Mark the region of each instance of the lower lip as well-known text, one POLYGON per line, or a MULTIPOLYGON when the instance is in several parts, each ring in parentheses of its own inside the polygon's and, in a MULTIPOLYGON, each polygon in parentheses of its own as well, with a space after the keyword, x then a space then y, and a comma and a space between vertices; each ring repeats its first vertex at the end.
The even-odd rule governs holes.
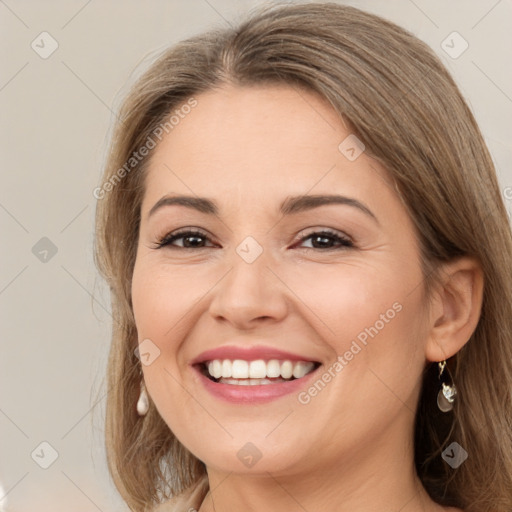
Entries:
POLYGON ((194 367, 193 369, 199 376, 201 382, 209 393, 216 397, 231 403, 244 404, 265 403, 282 397, 290 394, 297 393, 305 389, 307 383, 318 370, 317 368, 305 376, 301 378, 290 381, 259 385, 235 385, 219 383, 211 380, 203 374, 199 368, 194 367))

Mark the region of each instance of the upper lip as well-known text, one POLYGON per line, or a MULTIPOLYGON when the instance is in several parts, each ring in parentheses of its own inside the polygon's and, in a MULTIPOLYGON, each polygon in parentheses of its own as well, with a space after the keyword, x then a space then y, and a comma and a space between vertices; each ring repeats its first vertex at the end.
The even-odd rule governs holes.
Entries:
POLYGON ((260 345, 254 346, 243 346, 227 345, 204 351, 191 361, 191 365, 203 363, 217 359, 220 360, 226 359, 233 360, 237 359, 249 361, 258 360, 262 359, 267 361, 274 359, 279 360, 302 361, 310 361, 317 362, 311 357, 280 350, 273 347, 260 345))

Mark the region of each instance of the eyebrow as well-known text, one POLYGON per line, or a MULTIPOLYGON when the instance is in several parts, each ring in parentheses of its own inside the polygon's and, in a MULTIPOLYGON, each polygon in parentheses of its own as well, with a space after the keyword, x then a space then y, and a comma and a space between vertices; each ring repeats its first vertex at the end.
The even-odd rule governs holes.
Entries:
MULTIPOLYGON (((306 211, 326 205, 335 204, 350 206, 358 209, 378 223, 378 220, 374 213, 364 204, 356 199, 340 195, 304 195, 288 197, 281 205, 280 212, 284 215, 294 214, 306 211)), ((202 213, 212 215, 218 215, 219 209, 214 201, 205 197, 185 196, 165 196, 156 202, 149 212, 148 217, 152 216, 156 211, 166 206, 179 205, 196 210, 202 213)))

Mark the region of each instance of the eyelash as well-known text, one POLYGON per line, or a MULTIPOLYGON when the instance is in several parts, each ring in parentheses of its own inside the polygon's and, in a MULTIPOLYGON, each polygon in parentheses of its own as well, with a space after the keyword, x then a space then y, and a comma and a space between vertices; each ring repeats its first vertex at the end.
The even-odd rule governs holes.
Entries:
MULTIPOLYGON (((171 245, 174 241, 191 237, 198 237, 209 240, 209 237, 201 231, 188 229, 168 234, 161 239, 156 244, 156 250, 167 246, 176 249, 186 250, 193 249, 202 249, 207 247, 183 247, 171 245)), ((341 235, 334 231, 324 229, 324 230, 312 232, 300 239, 299 242, 303 242, 315 236, 329 237, 341 245, 338 247, 329 247, 325 249, 312 247, 305 248, 315 250, 327 251, 331 250, 353 248, 354 246, 353 242, 347 237, 341 235)))

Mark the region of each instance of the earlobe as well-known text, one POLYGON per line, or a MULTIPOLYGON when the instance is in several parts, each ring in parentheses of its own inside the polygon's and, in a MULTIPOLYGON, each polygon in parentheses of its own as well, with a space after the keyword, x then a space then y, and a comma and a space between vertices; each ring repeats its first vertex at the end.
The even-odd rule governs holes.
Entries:
POLYGON ((462 257, 454 261, 444 264, 440 270, 439 284, 433 292, 430 320, 430 333, 426 346, 426 358, 430 361, 441 361, 452 357, 467 343, 477 326, 480 316, 483 294, 483 273, 478 262, 472 258, 462 257))

